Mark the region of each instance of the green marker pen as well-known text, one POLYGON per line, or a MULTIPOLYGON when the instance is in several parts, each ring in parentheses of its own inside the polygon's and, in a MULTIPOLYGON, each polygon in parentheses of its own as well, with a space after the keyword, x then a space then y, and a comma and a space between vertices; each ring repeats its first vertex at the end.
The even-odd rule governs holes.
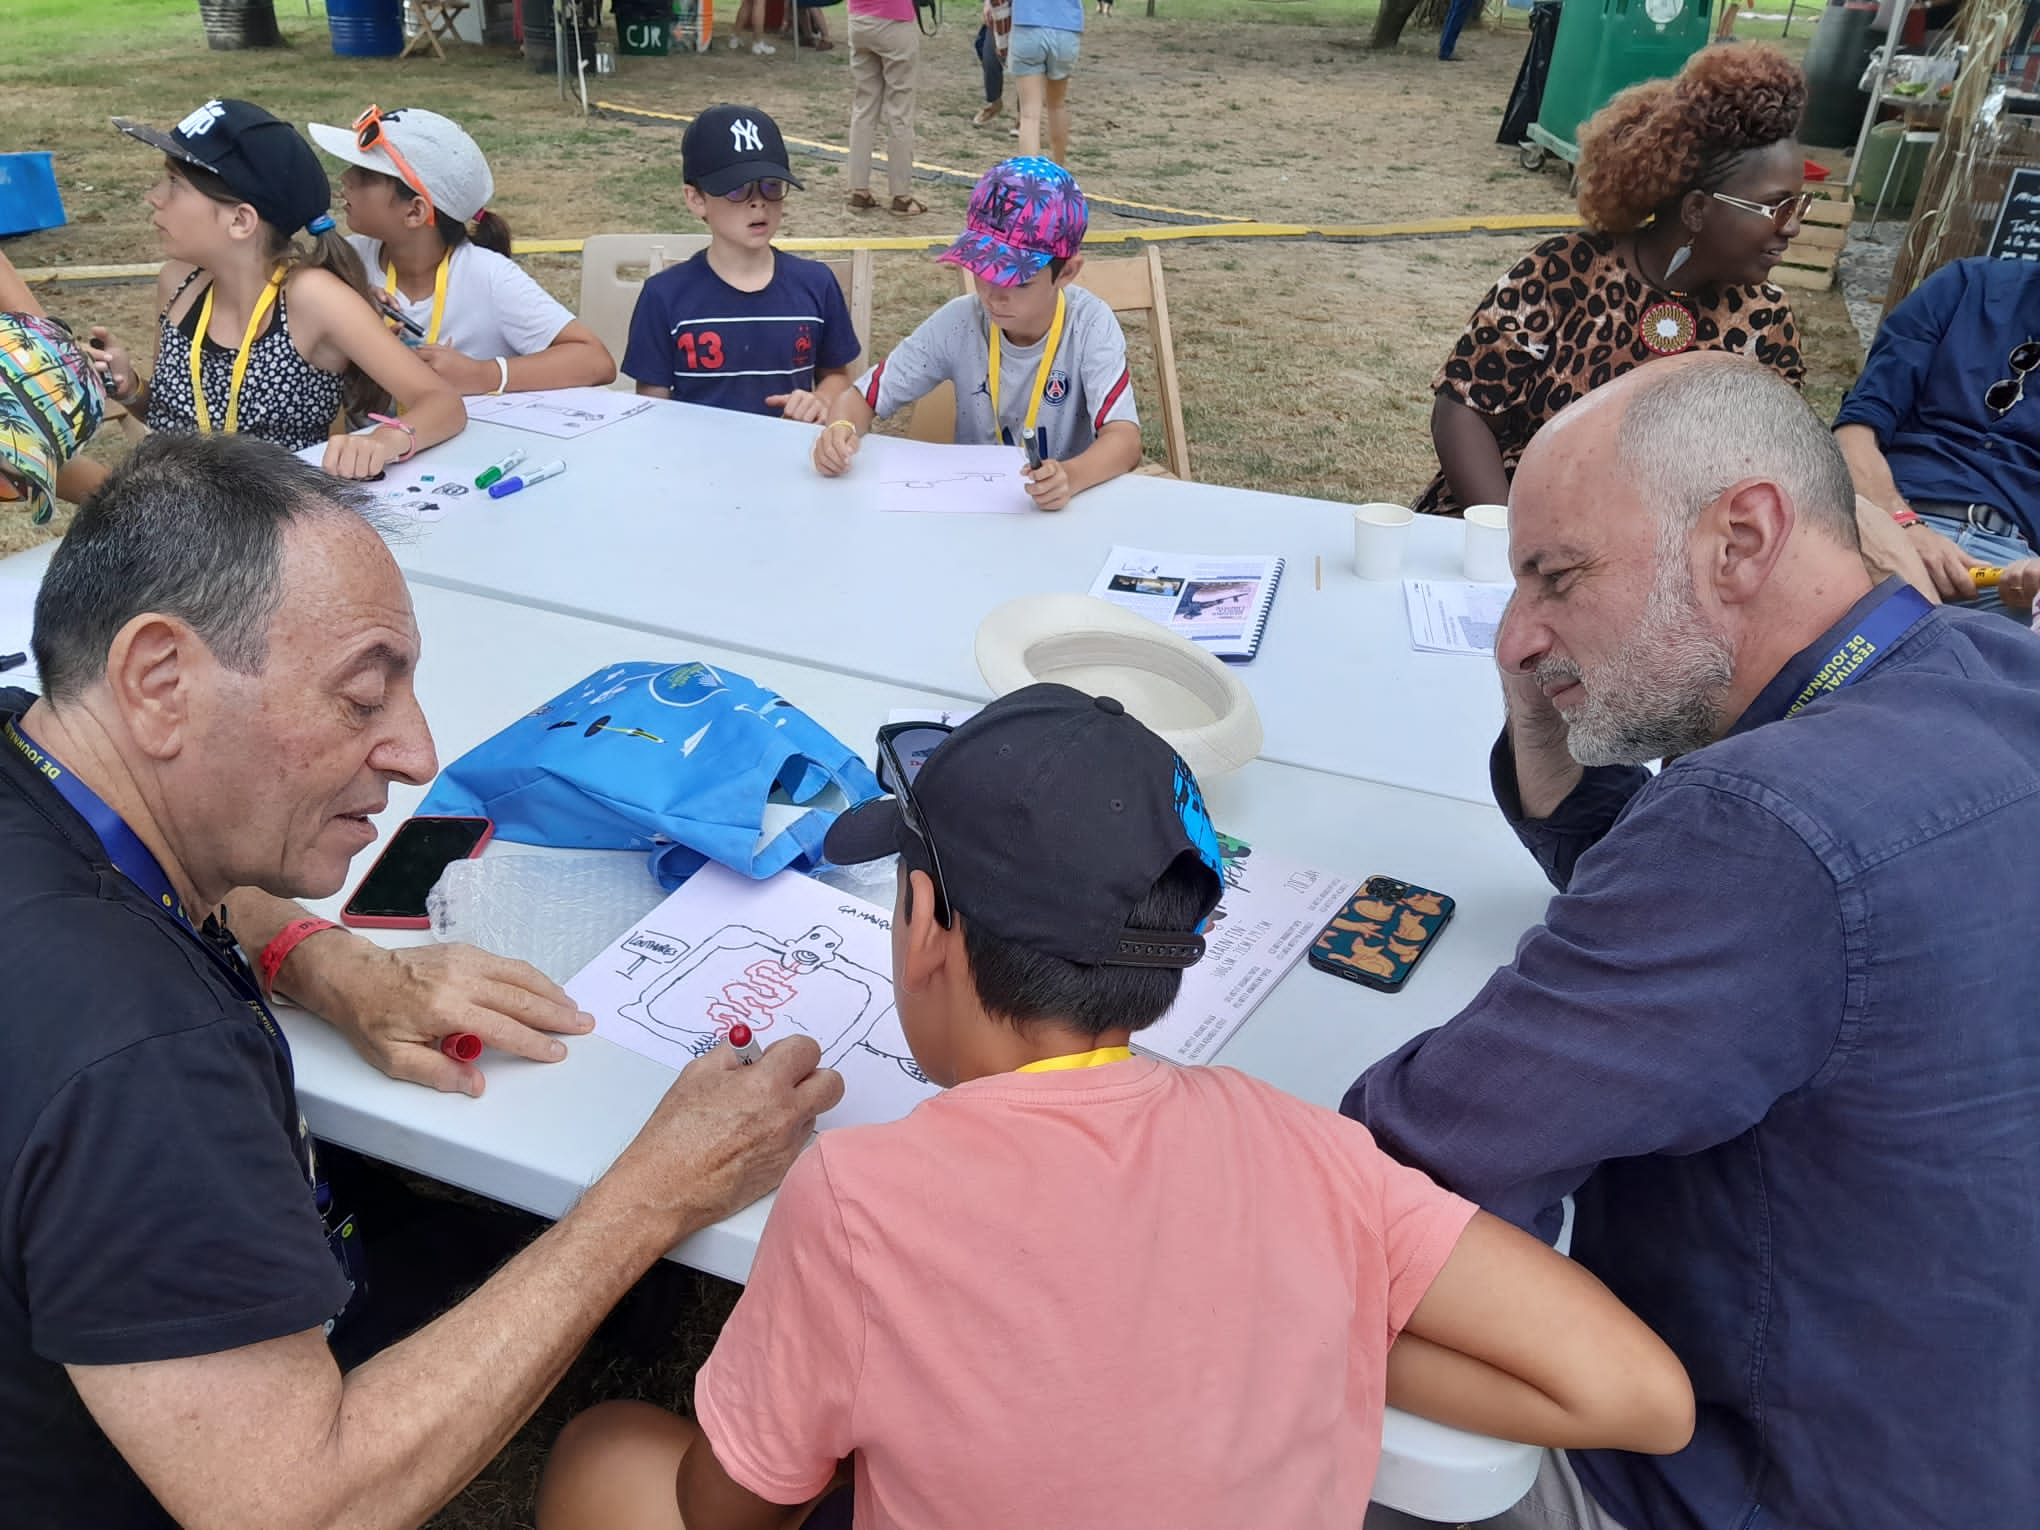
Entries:
POLYGON ((514 450, 499 462, 491 465, 475 480, 475 488, 486 489, 524 462, 528 454, 522 447, 514 450))

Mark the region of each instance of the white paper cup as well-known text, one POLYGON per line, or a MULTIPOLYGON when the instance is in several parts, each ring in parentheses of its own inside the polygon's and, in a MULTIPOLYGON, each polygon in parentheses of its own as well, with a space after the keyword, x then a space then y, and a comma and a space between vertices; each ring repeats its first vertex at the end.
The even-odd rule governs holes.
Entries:
POLYGON ((1399 575, 1415 514, 1410 508, 1388 503, 1369 503, 1358 506, 1353 513, 1355 570, 1360 578, 1370 580, 1391 580, 1399 575))
POLYGON ((1463 559, 1464 574, 1469 581, 1487 583, 1508 583, 1512 578, 1510 562, 1508 510, 1505 505, 1483 504, 1467 507, 1463 516, 1465 537, 1463 559))

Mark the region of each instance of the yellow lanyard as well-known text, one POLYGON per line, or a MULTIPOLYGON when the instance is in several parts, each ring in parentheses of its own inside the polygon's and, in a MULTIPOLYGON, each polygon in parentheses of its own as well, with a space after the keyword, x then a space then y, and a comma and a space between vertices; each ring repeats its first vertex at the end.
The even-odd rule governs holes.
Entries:
POLYGON ((1017 1072, 1044 1072, 1085 1069, 1103 1066, 1130 1059, 1132 1055, 1129 1046, 1122 1045, 1097 1049, 1082 1053, 1057 1056, 1038 1060, 1020 1067, 1017 1072))
MULTIPOLYGON (((445 309, 449 266, 452 252, 450 248, 442 257, 435 274, 433 304, 429 326, 423 344, 437 344, 445 309)), ((385 293, 401 297, 397 288, 397 274, 393 261, 386 269, 385 293)))
MULTIPOLYGON (((277 301, 283 276, 281 270, 272 276, 255 306, 232 364, 228 399, 222 428, 225 433, 235 433, 238 428, 238 399, 251 359, 252 347, 272 305, 277 301)), ((213 427, 202 379, 201 357, 213 310, 216 284, 208 283, 189 351, 189 366, 197 424, 201 433, 212 433, 213 427)))
MULTIPOLYGON (((1053 320, 1047 333, 1022 429, 1020 444, 1033 437, 1054 357, 1057 353, 1065 319, 1065 293, 1059 290, 1053 320)), ((1001 430, 1000 399, 1001 332, 996 324, 991 324, 988 342, 988 388, 996 432, 1001 430)))

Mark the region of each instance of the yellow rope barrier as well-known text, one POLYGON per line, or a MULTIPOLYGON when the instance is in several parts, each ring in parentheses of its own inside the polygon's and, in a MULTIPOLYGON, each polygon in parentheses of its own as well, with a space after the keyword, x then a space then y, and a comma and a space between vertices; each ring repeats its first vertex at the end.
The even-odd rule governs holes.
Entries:
MULTIPOLYGON (((1485 233, 1528 233, 1559 232, 1579 226, 1577 218, 1563 215, 1501 214, 1361 225, 1307 225, 1251 221, 1090 231, 1085 247, 1150 242, 1226 242, 1241 241, 1362 243, 1413 238, 1456 237, 1485 233)), ((947 233, 888 237, 795 237, 776 241, 777 247, 796 253, 840 253, 855 250, 914 252, 946 247, 954 236, 947 233)), ((152 281, 160 270, 159 262, 113 265, 25 268, 17 273, 29 284, 152 281)), ((514 247, 517 255, 578 255, 585 241, 577 239, 519 239, 514 247)))

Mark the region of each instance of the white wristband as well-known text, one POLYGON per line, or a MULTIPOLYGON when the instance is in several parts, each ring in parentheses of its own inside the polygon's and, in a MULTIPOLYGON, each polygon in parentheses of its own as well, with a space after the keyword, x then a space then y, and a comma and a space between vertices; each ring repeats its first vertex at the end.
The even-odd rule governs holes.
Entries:
POLYGON ((498 395, 502 394, 507 391, 509 382, 508 362, 505 357, 499 356, 494 359, 499 372, 499 385, 493 392, 498 395))

